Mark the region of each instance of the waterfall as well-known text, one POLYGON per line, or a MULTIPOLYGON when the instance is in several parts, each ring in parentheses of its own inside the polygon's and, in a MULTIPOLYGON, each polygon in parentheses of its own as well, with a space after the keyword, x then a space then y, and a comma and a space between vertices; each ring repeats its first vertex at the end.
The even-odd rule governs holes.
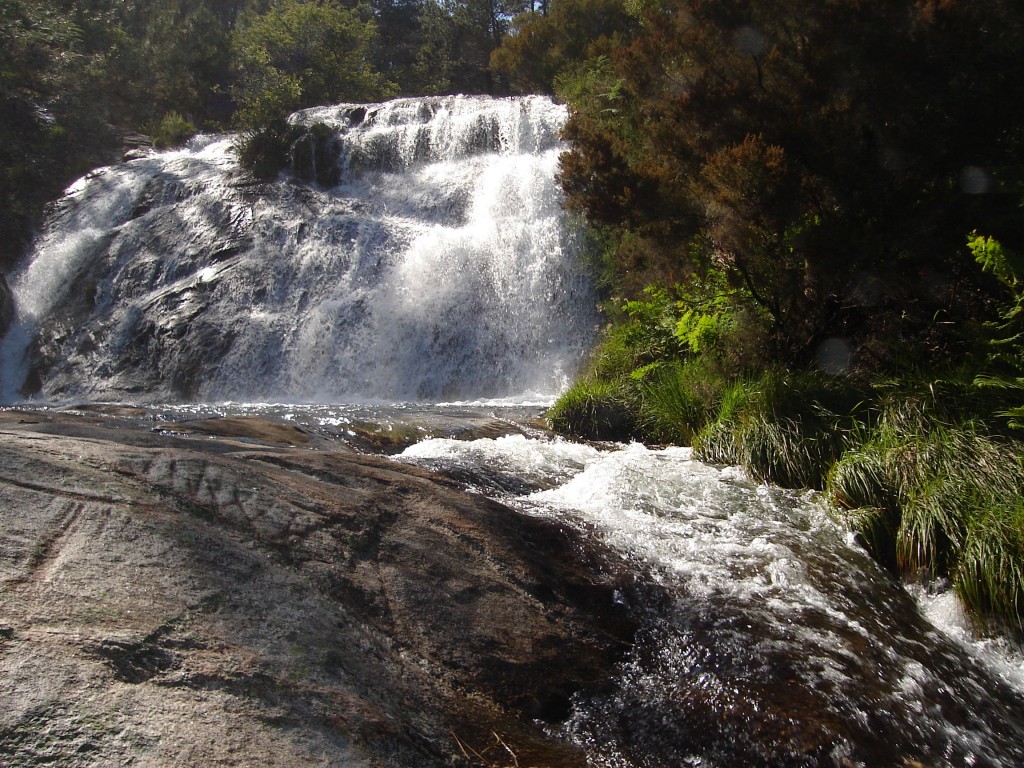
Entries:
POLYGON ((293 175, 262 185, 239 172, 232 137, 199 137, 188 147, 96 171, 73 185, 56 207, 28 262, 11 279, 19 316, 0 349, 3 400, 17 399, 19 391, 50 401, 84 400, 157 401, 281 400, 293 402, 430 401, 489 398, 551 397, 564 387, 593 339, 593 302, 587 278, 577 265, 579 235, 567 224, 555 178, 565 109, 544 98, 440 97, 306 110, 291 117, 295 124, 329 126, 336 160, 330 174, 314 165, 312 178, 331 178, 329 186, 305 183, 293 175))
POLYGON ((696 463, 688 449, 573 444, 514 429, 498 437, 514 408, 475 407, 451 401, 498 399, 510 404, 548 399, 563 387, 592 343, 594 296, 579 265, 580 237, 563 213, 555 179, 564 109, 543 98, 505 99, 444 97, 308 109, 291 118, 310 132, 295 144, 292 171, 273 183, 257 183, 239 170, 231 137, 199 137, 189 147, 98 170, 74 184, 55 208, 29 259, 11 279, 18 317, 0 345, 0 401, 28 394, 45 401, 147 402, 146 428, 201 416, 255 415, 296 422, 310 435, 373 440, 364 425, 381 424, 383 433, 459 435, 460 439, 425 439, 395 458, 440 472, 525 514, 551 518, 577 539, 639 628, 609 680, 574 695, 553 735, 584 749, 589 765, 611 768, 659 766, 1018 766, 1024 764, 1024 662, 1018 648, 950 636, 946 620, 932 621, 956 599, 948 592, 913 599, 829 517, 819 497, 757 485, 738 470, 696 463))

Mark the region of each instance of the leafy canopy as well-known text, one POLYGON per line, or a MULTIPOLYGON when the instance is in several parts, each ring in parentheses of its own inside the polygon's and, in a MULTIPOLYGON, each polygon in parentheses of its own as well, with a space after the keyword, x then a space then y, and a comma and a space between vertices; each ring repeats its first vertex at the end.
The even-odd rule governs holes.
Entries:
POLYGON ((370 56, 377 26, 366 8, 350 8, 335 0, 279 0, 264 14, 245 17, 232 37, 232 56, 238 79, 234 94, 239 107, 237 117, 239 124, 248 128, 268 125, 297 109, 342 101, 369 101, 381 99, 394 93, 396 87, 372 67, 370 56))
POLYGON ((654 0, 629 3, 638 27, 629 40, 560 73, 559 92, 571 106, 566 135, 573 145, 562 161, 561 178, 569 207, 612 233, 608 239, 617 242, 618 291, 632 295, 646 285, 685 283, 710 269, 723 271, 732 285, 743 288, 736 299, 756 304, 767 315, 772 342, 765 355, 791 365, 812 362, 819 347, 834 337, 849 340, 862 367, 881 369, 964 355, 962 330, 987 313, 993 288, 964 256, 963 237, 974 228, 994 235, 1016 251, 1024 244, 1020 202, 1024 176, 1024 76, 1019 51, 1024 42, 1024 9, 1017 3, 816 1, 654 0))

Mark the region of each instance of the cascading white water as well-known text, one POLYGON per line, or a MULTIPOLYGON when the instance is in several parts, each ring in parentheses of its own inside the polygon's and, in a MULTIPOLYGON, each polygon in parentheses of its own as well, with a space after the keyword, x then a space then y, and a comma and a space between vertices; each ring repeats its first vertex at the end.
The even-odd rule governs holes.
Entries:
POLYGON ((1024 660, 1009 647, 997 654, 974 640, 955 639, 928 622, 913 600, 858 547, 812 495, 754 484, 737 468, 716 468, 692 460, 689 448, 650 449, 636 444, 603 451, 590 446, 514 435, 474 440, 430 439, 406 449, 400 459, 473 480, 477 488, 531 514, 560 519, 602 542, 622 564, 623 598, 641 618, 642 629, 617 675, 600 694, 579 697, 562 733, 586 748, 592 765, 608 768, 659 766, 859 766, 877 768, 916 766, 1018 766, 1024 763, 1024 721, 1019 708, 1024 689, 1024 660))
POLYGON ((327 189, 291 180, 255 186, 238 173, 231 138, 203 139, 187 150, 166 153, 98 171, 69 189, 27 264, 12 280, 19 320, 2 345, 4 399, 14 399, 28 369, 27 389, 46 399, 169 400, 277 399, 290 401, 435 400, 556 394, 571 375, 592 339, 593 314, 588 282, 575 265, 576 243, 562 211, 555 176, 565 109, 544 98, 504 99, 445 97, 307 110, 292 117, 297 123, 326 123, 335 130, 340 152, 338 184, 327 189))

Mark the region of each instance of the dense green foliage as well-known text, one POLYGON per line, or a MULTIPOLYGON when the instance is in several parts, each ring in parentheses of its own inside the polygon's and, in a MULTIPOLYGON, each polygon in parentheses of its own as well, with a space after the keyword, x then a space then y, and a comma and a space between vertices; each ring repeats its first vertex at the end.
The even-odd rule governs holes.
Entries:
POLYGON ((394 95, 398 88, 374 69, 370 57, 378 33, 369 6, 348 7, 339 1, 278 0, 263 14, 254 9, 242 15, 231 37, 231 59, 235 76, 233 91, 238 108, 234 123, 244 131, 240 157, 244 165, 260 178, 271 178, 283 167, 290 147, 297 135, 285 122, 285 117, 297 109, 345 101, 371 101, 394 95))
POLYGON ((491 59, 492 68, 503 75, 515 90, 526 93, 554 93, 556 79, 584 62, 612 52, 629 38, 637 22, 627 11, 623 0, 556 0, 546 14, 523 13, 514 20, 512 32, 494 52, 491 59))
POLYGON ((964 256, 963 238, 974 229, 1018 250, 1022 239, 1019 188, 1024 131, 1024 88, 1019 53, 1024 36, 1024 11, 1012 3, 817 2, 798 0, 782 3, 666 0, 633 4, 639 25, 630 42, 563 73, 559 90, 573 109, 566 133, 574 148, 562 160, 562 179, 570 207, 609 231, 616 289, 628 296, 649 283, 684 283, 715 270, 746 291, 740 298, 768 314, 772 357, 788 364, 809 364, 825 340, 843 337, 856 349, 855 363, 872 370, 922 364, 938 355, 963 355, 965 325, 984 315, 993 288, 964 256))
POLYGON ((615 6, 632 17, 612 33, 580 19, 593 4, 585 0, 556 0, 546 19, 524 19, 494 61, 517 68, 527 87, 553 87, 571 108, 560 178, 571 210, 586 217, 595 231, 594 268, 607 297, 608 330, 579 382, 553 413, 556 427, 583 420, 588 437, 690 443, 700 459, 744 465, 754 479, 824 489, 877 556, 897 573, 950 578, 968 605, 1020 631, 1024 617, 1024 442, 1024 163, 1024 6, 1004 1, 930 0, 738 2, 734 0, 630 0, 615 6), (584 418, 613 409, 617 420, 584 418))
POLYGON ((521 0, 104 0, 3 0, 0 4, 0 270, 9 269, 24 250, 47 205, 72 180, 93 167, 118 160, 126 133, 151 134, 159 147, 180 143, 198 130, 242 129, 250 168, 267 176, 280 161, 281 145, 288 138, 282 120, 293 108, 341 100, 378 100, 397 94, 501 92, 505 81, 490 68, 489 59, 509 31, 513 16, 529 7, 521 0))
POLYGON ((82 29, 55 7, 28 0, 13 0, 0 4, 0 210, 0 267, 9 266, 24 246, 42 205, 60 191, 62 185, 103 157, 102 145, 107 139, 104 123, 87 105, 94 57, 84 48, 82 29), (54 184, 46 182, 54 173, 61 179, 54 184))
POLYGON ((280 0, 265 13, 243 18, 232 36, 232 61, 237 75, 235 90, 239 123, 248 126, 268 125, 300 108, 345 101, 369 101, 394 92, 396 87, 371 67, 370 52, 376 37, 376 26, 367 7, 351 9, 334 2, 311 3, 304 0, 280 0))

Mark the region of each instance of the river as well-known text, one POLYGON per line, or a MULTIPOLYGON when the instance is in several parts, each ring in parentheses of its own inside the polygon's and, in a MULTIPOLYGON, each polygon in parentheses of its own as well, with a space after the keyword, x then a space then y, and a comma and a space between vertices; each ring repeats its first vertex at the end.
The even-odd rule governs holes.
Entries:
POLYGON ((585 445, 552 436, 536 426, 544 411, 537 404, 489 402, 435 404, 316 406, 231 404, 163 409, 159 418, 245 414, 277 417, 351 441, 370 429, 397 434, 411 446, 392 449, 393 458, 437 471, 524 514, 555 518, 572 527, 581 539, 610 551, 622 599, 642 626, 633 649, 601 694, 579 696, 558 735, 587 747, 594 765, 621 768, 648 766, 826 765, 847 766, 1015 766, 1024 763, 1024 654, 1006 639, 977 637, 949 587, 901 586, 865 553, 817 494, 779 489, 751 481, 738 467, 714 467, 691 459, 689 448, 651 448, 638 444, 585 445))

